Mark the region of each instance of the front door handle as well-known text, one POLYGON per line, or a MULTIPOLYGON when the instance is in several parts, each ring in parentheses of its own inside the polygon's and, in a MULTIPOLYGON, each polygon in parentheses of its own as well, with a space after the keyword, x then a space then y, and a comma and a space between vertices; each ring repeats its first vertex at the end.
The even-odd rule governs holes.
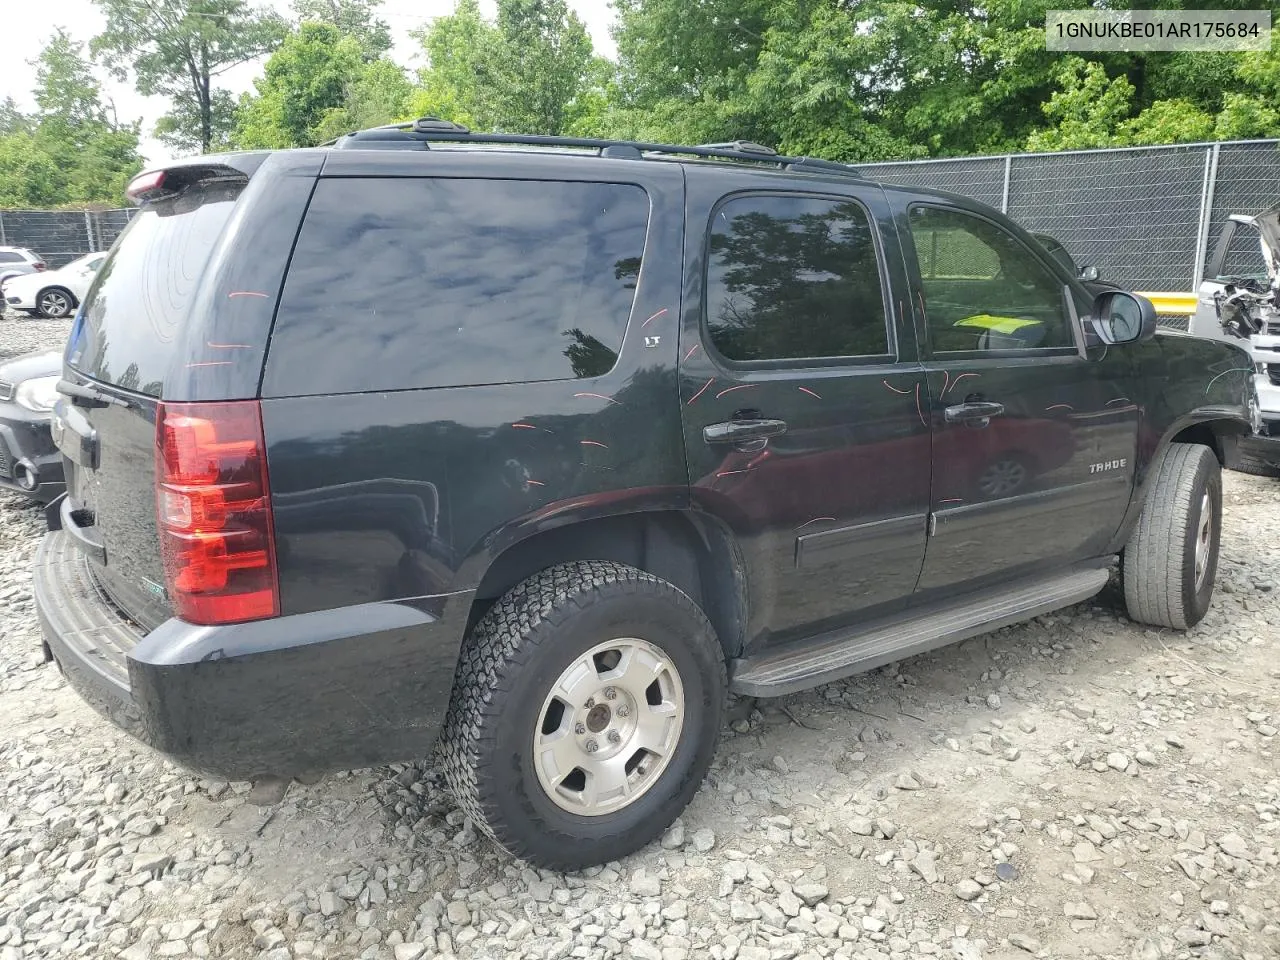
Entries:
POLYGON ((785 421, 776 419, 752 418, 754 419, 739 419, 707 425, 703 430, 704 441, 709 444, 729 443, 736 444, 757 440, 763 440, 781 435, 786 432, 788 426, 785 421))
POLYGON ((960 404, 949 406, 944 409, 945 420, 949 423, 965 423, 978 426, 985 426, 989 421, 991 417, 1002 415, 1005 410, 1004 405, 998 402, 980 401, 971 401, 960 404))

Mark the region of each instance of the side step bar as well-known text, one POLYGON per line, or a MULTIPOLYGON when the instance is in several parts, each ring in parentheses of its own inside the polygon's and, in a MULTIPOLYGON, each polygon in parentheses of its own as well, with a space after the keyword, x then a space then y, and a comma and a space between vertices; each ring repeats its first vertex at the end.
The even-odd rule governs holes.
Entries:
POLYGON ((833 631, 731 663, 731 689, 736 693, 759 697, 782 696, 849 676, 1083 601, 1100 591, 1108 581, 1108 569, 1097 568, 1072 571, 1020 582, 1008 587, 983 590, 982 594, 924 615, 900 615, 891 620, 833 631))

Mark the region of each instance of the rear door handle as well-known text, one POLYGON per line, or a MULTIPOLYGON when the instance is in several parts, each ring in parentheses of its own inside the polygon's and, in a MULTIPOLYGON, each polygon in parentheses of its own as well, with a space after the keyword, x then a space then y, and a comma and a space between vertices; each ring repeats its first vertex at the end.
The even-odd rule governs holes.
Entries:
POLYGON ((968 423, 978 425, 985 425, 991 417, 1002 415, 1005 411, 1004 405, 998 402, 980 401, 973 401, 955 405, 949 406, 944 409, 945 420, 949 423, 968 423))
POLYGON ((788 426, 785 421, 776 419, 736 419, 730 421, 708 425, 703 428, 704 441, 709 444, 729 443, 736 444, 756 440, 763 440, 781 435, 786 432, 788 426))

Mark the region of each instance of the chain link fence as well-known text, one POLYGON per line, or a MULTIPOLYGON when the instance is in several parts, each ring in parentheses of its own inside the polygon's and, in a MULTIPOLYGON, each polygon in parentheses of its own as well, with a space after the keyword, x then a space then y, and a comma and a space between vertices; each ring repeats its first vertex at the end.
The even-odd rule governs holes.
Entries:
MULTIPOLYGON (((1280 140, 1259 140, 1157 147, 1028 154, 861 165, 861 169, 872 179, 937 188, 961 194, 1001 209, 1031 231, 1053 235, 1081 265, 1096 265, 1103 277, 1134 289, 1190 293, 1198 287, 1219 229, 1232 213, 1256 214, 1280 202, 1280 140)), ((1264 269, 1256 235, 1243 230, 1232 243, 1226 272, 1239 274, 1262 273, 1264 269)))
POLYGON ((0 246, 26 247, 41 256, 52 270, 86 254, 108 249, 128 223, 135 210, 130 208, 100 211, 0 210, 0 246))

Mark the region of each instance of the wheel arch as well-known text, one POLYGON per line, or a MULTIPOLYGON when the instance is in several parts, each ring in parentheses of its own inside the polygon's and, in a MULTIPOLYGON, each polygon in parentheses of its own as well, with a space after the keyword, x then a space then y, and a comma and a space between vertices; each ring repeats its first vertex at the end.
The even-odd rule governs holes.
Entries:
POLYGON ((1160 462, 1168 453, 1174 444, 1197 444, 1209 447, 1222 468, 1235 456, 1235 449, 1240 439, 1251 434, 1251 425, 1233 408, 1211 408, 1194 411, 1175 420, 1162 434, 1149 455, 1142 457, 1135 473, 1135 484, 1129 508, 1107 552, 1119 553, 1127 542, 1141 514, 1149 492, 1156 479, 1160 462))
POLYGON ((727 659, 737 655, 743 647, 747 612, 744 568, 736 540, 724 524, 712 516, 689 510, 652 510, 593 518, 534 533, 509 545, 486 566, 476 589, 467 623, 468 632, 501 595, 528 577, 555 564, 577 560, 607 560, 630 565, 670 582, 691 597, 701 607, 715 631, 727 659))

